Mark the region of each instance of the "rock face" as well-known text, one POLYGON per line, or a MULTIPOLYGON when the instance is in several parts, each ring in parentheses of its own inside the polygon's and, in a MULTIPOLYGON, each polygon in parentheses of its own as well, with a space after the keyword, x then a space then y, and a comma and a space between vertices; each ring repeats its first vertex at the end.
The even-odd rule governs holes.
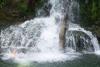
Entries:
POLYGON ((100 35, 98 36, 97 37, 97 38, 99 42, 100 45, 100 35))
POLYGON ((60 41, 59 42, 61 47, 64 48, 65 40, 65 36, 66 30, 65 21, 63 22, 61 22, 60 27, 59 37, 60 41))
POLYGON ((66 22, 67 18, 66 16, 65 16, 60 23, 60 24, 59 28, 60 26, 59 31, 59 43, 61 47, 61 49, 64 49, 65 47, 65 40, 66 42, 65 37, 67 29, 67 20, 66 22))
POLYGON ((68 31, 66 35, 66 46, 64 47, 69 47, 74 49, 75 50, 79 52, 86 51, 90 51, 88 52, 94 51, 94 49, 93 45, 91 41, 91 39, 88 35, 83 32, 79 31, 68 31))

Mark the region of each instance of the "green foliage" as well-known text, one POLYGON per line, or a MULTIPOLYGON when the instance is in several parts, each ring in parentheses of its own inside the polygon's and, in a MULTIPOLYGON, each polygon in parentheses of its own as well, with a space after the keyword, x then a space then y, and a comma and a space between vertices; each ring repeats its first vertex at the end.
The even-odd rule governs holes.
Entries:
POLYGON ((81 23, 86 26, 90 26, 95 25, 97 21, 100 21, 100 0, 87 0, 88 2, 86 4, 86 0, 79 0, 80 6, 80 13, 81 19, 81 23))
POLYGON ((11 23, 15 21, 24 21, 28 19, 33 18, 36 16, 37 10, 41 8, 42 6, 43 8, 44 3, 49 0, 0 0, 0 21, 6 21, 4 22, 0 22, 0 24, 5 24, 3 23, 7 24, 5 23, 11 23))
POLYGON ((35 6, 39 7, 39 8, 43 6, 44 2, 48 0, 36 0, 35 6))
POLYGON ((4 8, 2 7, 6 5, 6 0, 0 0, 0 8, 4 8))
POLYGON ((91 15, 91 19, 95 21, 96 20, 98 19, 96 19, 98 14, 97 11, 98 11, 97 6, 98 8, 96 1, 93 0, 91 11, 92 17, 91 15))
MULTIPOLYGON (((21 15, 21 16, 24 15, 22 16, 34 15, 34 17, 38 9, 40 9, 44 4, 47 0, 0 0, 0 9, 1 7, 0 11, 2 9, 3 10, 7 10, 19 12, 21 15), (30 1, 31 1, 31 2, 30 3, 30 1)), ((14 12, 9 12, 12 13, 14 12)))
POLYGON ((22 13, 25 14, 27 13, 27 8, 28 10, 27 6, 27 2, 24 0, 20 0, 18 4, 17 5, 17 10, 22 13))
POLYGON ((19 10, 19 12, 25 15, 30 15, 31 14, 32 16, 32 13, 34 17, 38 9, 40 9, 43 5, 45 0, 32 0, 31 4, 30 2, 29 4, 29 0, 20 0, 18 4, 17 5, 17 10, 19 10))

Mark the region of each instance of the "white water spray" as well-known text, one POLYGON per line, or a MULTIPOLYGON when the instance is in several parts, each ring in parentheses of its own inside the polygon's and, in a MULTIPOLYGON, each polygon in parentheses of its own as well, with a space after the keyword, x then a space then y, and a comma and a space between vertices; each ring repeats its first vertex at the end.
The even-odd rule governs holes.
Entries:
MULTIPOLYGON (((26 21, 23 23, 19 25, 11 26, 7 28, 6 29, 1 31, 0 38, 2 54, 1 52, 2 56, 3 55, 2 59, 5 60, 12 59, 19 62, 21 61, 23 62, 27 61, 44 62, 49 62, 64 61, 74 59, 72 58, 77 57, 77 51, 76 53, 74 49, 65 49, 69 52, 64 53, 60 50, 59 41, 59 25, 62 21, 62 19, 66 16, 64 15, 68 15, 69 18, 68 21, 70 20, 72 22, 74 16, 73 15, 72 8, 76 2, 73 0, 50 0, 52 7, 50 11, 50 16, 47 17, 37 18, 30 20, 26 21)), ((91 43, 92 42, 95 49, 95 50, 99 50, 99 48, 98 43, 96 39, 92 34, 92 33, 87 31, 80 27, 75 27, 78 25, 71 26, 69 26, 68 31, 70 30, 71 31, 75 30, 76 31, 81 31, 88 35, 91 39, 91 43)), ((75 39, 72 35, 72 39, 74 42, 74 46, 76 49, 75 39)), ((66 47, 69 48, 71 47, 66 47)))

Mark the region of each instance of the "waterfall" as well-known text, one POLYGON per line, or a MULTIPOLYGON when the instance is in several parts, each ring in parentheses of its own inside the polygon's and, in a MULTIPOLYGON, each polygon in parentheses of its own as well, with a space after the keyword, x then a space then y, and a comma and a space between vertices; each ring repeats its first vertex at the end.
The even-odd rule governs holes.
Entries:
MULTIPOLYGON (((61 61, 65 61, 70 59, 74 59, 73 58, 78 56, 76 55, 80 53, 77 53, 78 50, 85 51, 83 50, 90 51, 95 51, 99 50, 99 45, 97 40, 95 36, 89 31, 87 31, 80 27, 79 25, 73 23, 77 21, 76 18, 76 17, 73 12, 73 8, 75 8, 79 9, 79 4, 74 0, 50 0, 48 1, 52 6, 52 7, 50 11, 50 16, 44 17, 37 17, 33 19, 25 21, 24 23, 18 25, 14 25, 7 28, 3 30, 1 30, 0 39, 0 49, 2 50, 1 53, 2 57, 0 57, 4 60, 12 59, 18 61, 29 61, 44 62, 48 61, 50 62, 61 61), (60 27, 62 23, 66 23, 62 25, 66 26, 63 28, 66 28, 65 37, 65 44, 62 45, 66 48, 64 48, 64 53, 61 49, 61 47, 59 43, 60 39, 59 40, 60 27), (76 44, 78 43, 80 39, 83 39, 83 41, 80 41, 82 43, 76 44), (84 33, 83 34, 83 35, 77 34, 80 32, 84 33), (77 32, 75 35, 75 31, 77 32), (83 45, 82 47, 79 45, 83 45), (87 38, 85 36, 86 34, 87 38), (78 49, 81 48, 83 49, 78 49)), ((77 18, 79 17, 78 15, 77 18)))
POLYGON ((99 44, 97 38, 91 33, 93 32, 87 31, 83 28, 82 29, 79 25, 71 23, 70 22, 68 30, 66 34, 66 43, 67 47, 69 47, 76 50, 81 49, 79 50, 87 51, 91 51, 89 52, 93 51, 91 52, 95 51, 98 51, 100 48, 99 49, 99 44))

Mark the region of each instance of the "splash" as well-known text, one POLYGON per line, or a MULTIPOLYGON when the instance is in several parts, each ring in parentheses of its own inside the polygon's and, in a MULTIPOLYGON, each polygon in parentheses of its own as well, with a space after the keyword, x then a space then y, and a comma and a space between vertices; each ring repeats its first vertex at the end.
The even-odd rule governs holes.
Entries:
MULTIPOLYGON (((38 17, 31 20, 26 21, 23 23, 19 25, 11 26, 3 30, 1 30, 0 38, 1 51, 2 49, 1 53, 2 57, 0 57, 4 60, 13 60, 15 62, 20 62, 18 63, 25 62, 63 62, 67 60, 72 60, 77 57, 79 57, 80 53, 77 52, 77 43, 76 43, 78 39, 75 38, 74 33, 68 34, 68 31, 74 31, 79 31, 83 32, 90 38, 86 40, 83 41, 86 41, 81 43, 87 44, 85 42, 92 45, 94 49, 94 51, 98 51, 99 49, 99 45, 97 40, 96 37, 94 37, 90 31, 87 31, 82 28, 76 24, 72 24, 72 21, 73 23, 75 19, 73 18, 75 17, 72 11, 73 11, 73 6, 77 6, 77 2, 74 0, 51 0, 49 1, 52 6, 51 10, 50 11, 50 16, 46 17, 44 17, 38 18, 38 17), (59 49, 61 48, 59 44, 59 27, 63 20, 66 15, 68 16, 68 20, 64 22, 68 23, 67 27, 69 24, 68 30, 66 33, 65 38, 66 36, 66 42, 65 46, 66 52, 64 52, 61 50, 59 49), (67 22, 70 21, 70 23, 67 22)), ((88 51, 88 49, 92 49, 91 47, 87 48, 84 50, 88 51)), ((85 45, 84 47, 86 47, 85 45)), ((83 38, 84 40, 84 37, 83 38)))

